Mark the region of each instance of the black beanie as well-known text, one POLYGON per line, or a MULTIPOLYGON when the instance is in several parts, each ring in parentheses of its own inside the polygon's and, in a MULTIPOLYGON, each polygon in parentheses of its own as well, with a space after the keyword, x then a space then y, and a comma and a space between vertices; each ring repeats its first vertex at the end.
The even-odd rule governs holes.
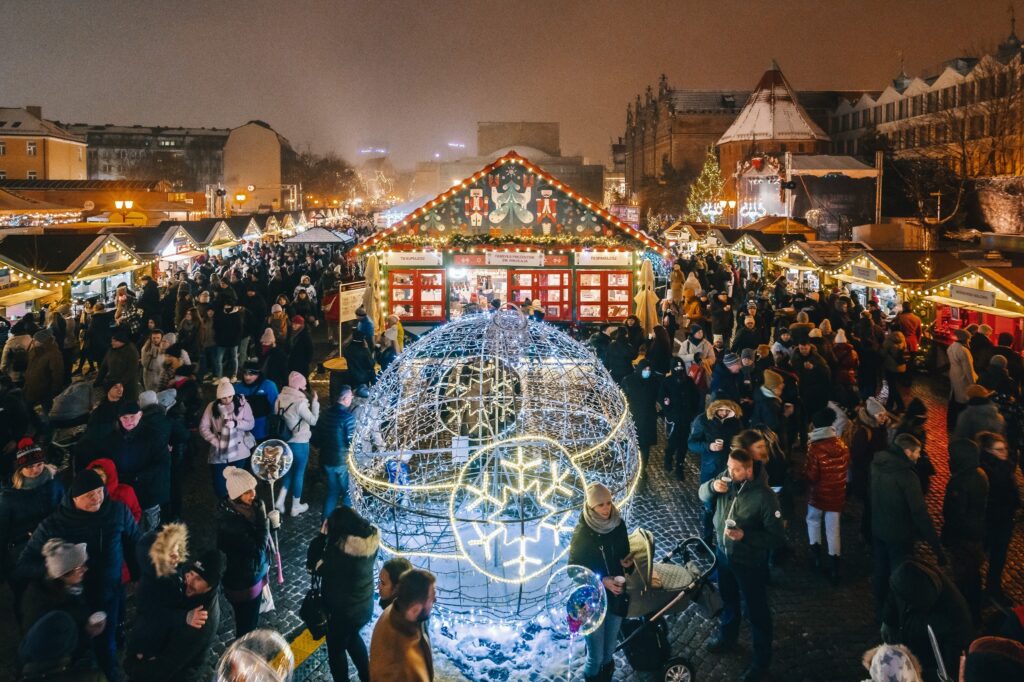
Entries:
POLYGON ((104 488, 104 483, 101 477, 92 469, 84 469, 76 475, 73 482, 70 491, 72 499, 90 492, 98 488, 104 488))
POLYGON ((826 407, 819 410, 812 415, 812 423, 815 428, 821 428, 833 425, 838 417, 835 412, 831 407, 826 407))
POLYGON ((194 560, 191 565, 189 570, 193 571, 201 577, 214 589, 219 585, 224 572, 224 557, 220 550, 212 549, 205 552, 194 560))

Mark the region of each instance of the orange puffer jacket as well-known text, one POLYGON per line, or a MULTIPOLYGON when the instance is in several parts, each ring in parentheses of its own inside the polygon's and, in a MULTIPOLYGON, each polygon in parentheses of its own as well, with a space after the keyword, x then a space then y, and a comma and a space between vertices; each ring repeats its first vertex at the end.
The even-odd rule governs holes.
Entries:
POLYGON ((806 475, 810 485, 808 499, 808 504, 824 511, 841 512, 845 503, 847 477, 850 461, 849 449, 835 434, 833 427, 815 428, 810 435, 806 464, 806 475))

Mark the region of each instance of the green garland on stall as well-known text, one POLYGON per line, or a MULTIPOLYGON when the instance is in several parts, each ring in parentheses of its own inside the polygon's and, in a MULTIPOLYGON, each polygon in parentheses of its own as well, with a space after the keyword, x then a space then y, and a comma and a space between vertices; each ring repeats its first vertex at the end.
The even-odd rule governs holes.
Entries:
POLYGON ((430 246, 436 248, 468 248, 485 246, 530 245, 541 247, 629 247, 636 250, 640 247, 632 240, 567 233, 556 235, 538 235, 520 236, 513 234, 504 234, 497 236, 486 234, 454 234, 449 237, 404 234, 383 240, 375 246, 379 249, 388 247, 393 242, 411 246, 430 246))

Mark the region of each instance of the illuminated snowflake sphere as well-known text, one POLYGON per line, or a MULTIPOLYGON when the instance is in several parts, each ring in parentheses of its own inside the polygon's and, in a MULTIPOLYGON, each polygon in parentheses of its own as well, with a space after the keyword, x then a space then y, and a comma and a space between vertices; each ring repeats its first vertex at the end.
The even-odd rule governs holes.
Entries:
POLYGON ((634 429, 623 394, 593 352, 552 325, 528 320, 520 311, 511 307, 499 311, 466 315, 432 331, 404 351, 379 378, 358 417, 349 460, 353 501, 360 512, 379 527, 384 550, 404 557, 437 575, 438 608, 448 614, 508 622, 533 618, 545 608, 545 585, 553 572, 565 564, 570 537, 582 511, 587 483, 600 482, 612 489, 616 501, 624 511, 639 479, 640 463, 634 429))

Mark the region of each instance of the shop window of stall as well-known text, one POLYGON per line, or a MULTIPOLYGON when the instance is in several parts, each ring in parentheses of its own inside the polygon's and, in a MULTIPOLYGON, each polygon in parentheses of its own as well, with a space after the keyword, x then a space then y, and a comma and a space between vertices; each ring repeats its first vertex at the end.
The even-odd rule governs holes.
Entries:
POLYGON ((549 270, 527 271, 516 270, 511 273, 509 290, 512 303, 521 306, 526 299, 530 299, 535 309, 543 310, 546 320, 571 320, 570 277, 569 271, 555 271, 549 270))
POLYGON ((389 301, 388 313, 399 311, 404 319, 419 321, 439 321, 444 319, 444 299, 445 283, 443 270, 391 270, 389 274, 389 285, 388 289, 389 301))
POLYGON ((577 273, 577 318, 581 321, 604 321, 623 320, 631 314, 632 292, 632 275, 627 271, 584 271, 577 273))

